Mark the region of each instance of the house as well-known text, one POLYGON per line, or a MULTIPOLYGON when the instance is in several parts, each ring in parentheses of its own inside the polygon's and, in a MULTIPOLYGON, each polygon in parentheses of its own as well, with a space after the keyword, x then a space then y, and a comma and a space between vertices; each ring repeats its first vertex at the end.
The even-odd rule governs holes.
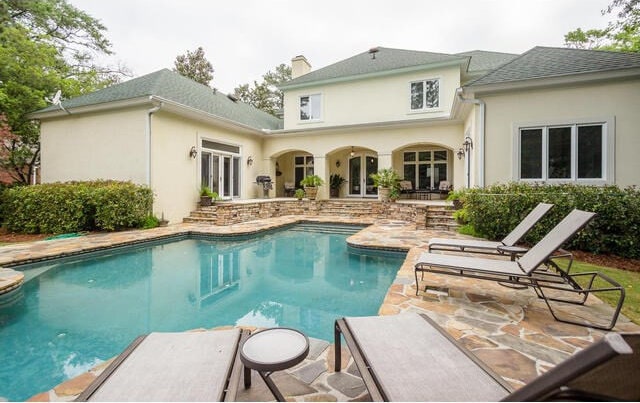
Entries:
MULTIPOLYGON (((312 172, 326 179, 335 172, 346 178, 340 197, 375 198, 377 191, 368 175, 381 168, 392 167, 416 189, 435 189, 445 180, 456 188, 479 186, 508 181, 563 182, 594 184, 640 185, 640 161, 635 155, 640 148, 640 113, 640 54, 539 47, 519 55, 482 51, 448 54, 384 48, 380 46, 314 71, 304 56, 292 58, 293 79, 280 87, 284 94, 284 119, 278 119, 165 69, 34 112, 33 117, 41 121, 42 182, 111 178, 150 185, 155 194, 154 213, 176 223, 195 209, 200 184, 207 185, 227 199, 249 199, 263 197, 262 187, 255 183, 257 175, 268 175, 275 181, 270 196, 284 196, 284 183, 296 183, 312 172)), ((319 198, 328 198, 328 187, 320 188, 319 198)))

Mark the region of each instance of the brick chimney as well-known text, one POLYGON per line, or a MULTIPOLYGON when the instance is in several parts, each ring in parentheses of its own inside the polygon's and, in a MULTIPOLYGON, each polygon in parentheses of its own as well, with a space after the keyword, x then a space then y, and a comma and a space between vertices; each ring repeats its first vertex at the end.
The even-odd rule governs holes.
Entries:
POLYGON ((305 74, 309 73, 311 70, 311 66, 305 57, 300 54, 292 59, 292 79, 294 79, 305 74))

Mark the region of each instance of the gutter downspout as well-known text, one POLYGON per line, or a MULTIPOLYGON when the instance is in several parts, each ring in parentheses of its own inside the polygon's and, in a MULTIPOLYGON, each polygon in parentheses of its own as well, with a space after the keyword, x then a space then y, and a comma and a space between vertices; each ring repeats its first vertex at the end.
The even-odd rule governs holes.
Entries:
POLYGON ((479 106, 480 110, 479 123, 479 129, 477 141, 478 170, 477 183, 478 187, 484 187, 485 167, 485 151, 485 102, 480 99, 467 99, 463 97, 463 88, 461 87, 456 89, 456 95, 461 103, 470 103, 479 106))
MULTIPOLYGON (((145 135, 146 157, 146 185, 151 186, 150 179, 151 181, 151 115, 159 111, 162 106, 162 101, 160 104, 148 110, 147 109, 147 114, 145 135)), ((151 95, 148 100, 153 101, 153 97, 151 95)))

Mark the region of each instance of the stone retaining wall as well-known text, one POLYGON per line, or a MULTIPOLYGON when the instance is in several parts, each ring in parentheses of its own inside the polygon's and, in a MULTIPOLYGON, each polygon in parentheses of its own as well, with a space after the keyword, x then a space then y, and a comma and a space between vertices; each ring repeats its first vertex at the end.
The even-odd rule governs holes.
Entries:
POLYGON ((188 222, 209 222, 215 225, 224 226, 259 219, 271 218, 289 215, 326 216, 332 216, 373 219, 392 219, 416 223, 416 229, 424 229, 426 224, 427 205, 396 203, 384 203, 376 201, 322 200, 311 201, 307 200, 280 200, 232 203, 219 202, 209 207, 204 207, 192 213, 190 217, 183 221, 188 222))

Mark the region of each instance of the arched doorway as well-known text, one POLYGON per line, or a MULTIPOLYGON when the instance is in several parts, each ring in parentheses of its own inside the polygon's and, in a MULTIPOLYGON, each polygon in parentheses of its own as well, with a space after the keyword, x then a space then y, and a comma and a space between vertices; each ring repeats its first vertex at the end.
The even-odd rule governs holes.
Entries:
POLYGON ((373 181, 369 175, 378 171, 378 157, 372 153, 365 152, 355 154, 349 158, 348 196, 353 197, 375 197, 377 194, 377 190, 373 185, 373 181))

